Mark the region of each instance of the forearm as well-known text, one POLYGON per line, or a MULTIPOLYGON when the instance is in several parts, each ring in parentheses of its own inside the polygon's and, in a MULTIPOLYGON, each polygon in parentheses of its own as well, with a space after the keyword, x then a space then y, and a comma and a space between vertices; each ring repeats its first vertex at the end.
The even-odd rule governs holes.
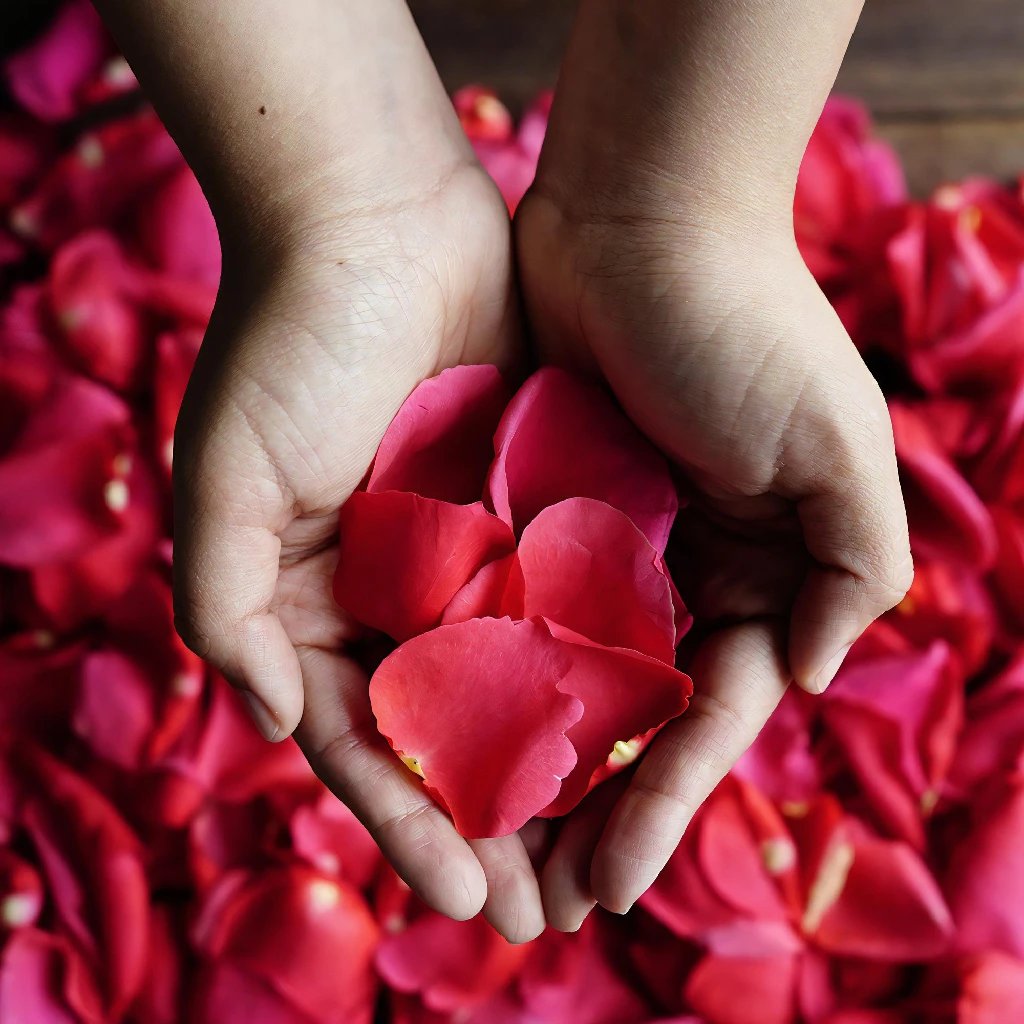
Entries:
POLYGON ((200 179, 224 233, 225 227, 277 231, 286 228, 296 209, 327 194, 357 210, 443 177, 469 153, 440 82, 403 0, 296 0, 290 3, 268 0, 96 0, 97 8, 111 28, 146 91, 200 179))
POLYGON ((834 80, 864 0, 612 0, 582 0, 563 66, 538 179, 543 190, 558 203, 574 207, 614 208, 619 215, 642 214, 676 199, 680 204, 717 205, 725 215, 730 210, 788 221, 793 187, 804 148, 834 80))

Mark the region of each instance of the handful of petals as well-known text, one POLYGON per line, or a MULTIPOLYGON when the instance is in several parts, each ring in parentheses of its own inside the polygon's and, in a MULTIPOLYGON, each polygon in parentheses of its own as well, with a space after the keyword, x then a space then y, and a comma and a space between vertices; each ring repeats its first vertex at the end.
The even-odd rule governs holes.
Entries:
POLYGON ((686 708, 692 682, 674 666, 676 644, 691 623, 662 558, 679 502, 667 463, 600 389, 553 368, 539 370, 513 395, 494 366, 460 366, 416 387, 388 428, 364 489, 353 494, 340 511, 340 560, 333 584, 336 601, 365 626, 384 632, 400 644, 376 670, 369 692, 380 731, 467 837, 508 835, 532 817, 565 815, 597 783, 633 761, 658 729, 686 708))

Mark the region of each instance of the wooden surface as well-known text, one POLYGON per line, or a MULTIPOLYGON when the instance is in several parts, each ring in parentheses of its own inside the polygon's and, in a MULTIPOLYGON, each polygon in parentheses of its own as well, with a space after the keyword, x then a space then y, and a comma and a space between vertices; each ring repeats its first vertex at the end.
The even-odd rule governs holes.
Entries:
MULTIPOLYGON (((925 194, 942 181, 978 172, 1009 179, 1024 171, 1024 0, 868 0, 836 87, 867 102, 877 120, 880 132, 898 148, 914 193, 925 194)), ((447 86, 453 88, 474 80, 491 84, 516 108, 556 77, 559 56, 575 5, 574 0, 409 0, 447 86)))
MULTIPOLYGON (((881 134, 890 139, 902 155, 913 190, 924 195, 942 181, 977 172, 1010 179, 1024 171, 1024 0, 869 0, 839 78, 838 89, 864 99, 875 114, 881 134)), ((517 110, 542 87, 553 84, 576 0, 410 0, 410 4, 447 85, 452 89, 468 82, 490 83, 517 110)), ((0 0, 0 54, 18 44, 45 20, 55 0, 0 0)))

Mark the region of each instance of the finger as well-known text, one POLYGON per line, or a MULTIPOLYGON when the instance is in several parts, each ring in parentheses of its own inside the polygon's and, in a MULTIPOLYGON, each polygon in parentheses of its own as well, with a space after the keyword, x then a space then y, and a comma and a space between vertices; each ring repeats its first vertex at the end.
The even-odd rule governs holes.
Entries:
POLYGON ((483 908, 484 916, 496 931, 512 943, 522 943, 535 939, 544 930, 545 920, 537 878, 522 838, 516 833, 502 837, 470 840, 469 844, 479 860, 487 879, 487 896, 483 908))
POLYGON ((596 788, 565 820, 541 874, 541 888, 544 910, 548 923, 559 932, 577 932, 597 902, 591 890, 590 869, 597 843, 615 802, 625 789, 626 777, 618 776, 596 788))
POLYGON ((821 693, 834 677, 849 649, 871 622, 900 602, 914 578, 905 508, 900 487, 890 425, 883 401, 878 397, 878 408, 867 419, 863 439, 837 446, 838 461, 815 495, 800 500, 798 509, 807 549, 818 564, 809 571, 793 605, 789 640, 789 662, 798 685, 811 692, 821 693), (847 450, 854 443, 858 451, 847 450))
POLYGON ((220 670, 233 685, 242 690, 252 716, 266 739, 281 740, 290 734, 301 716, 303 695, 300 667, 292 644, 271 606, 278 578, 280 542, 275 533, 274 517, 285 515, 284 502, 271 473, 266 472, 263 456, 254 450, 241 453, 253 475, 242 479, 217 455, 192 461, 183 452, 175 461, 175 547, 174 570, 175 625, 187 646, 220 670))
POLYGON ((783 649, 785 631, 779 622, 747 622, 715 633, 702 645, 691 668, 696 690, 687 711, 660 733, 639 765, 625 793, 616 804, 596 848, 590 878, 593 894, 605 909, 624 914, 657 877, 675 849, 695 811, 753 741, 784 693, 789 680, 783 649))
POLYGON ((356 815, 376 841, 385 857, 410 887, 429 907, 460 921, 474 916, 481 910, 488 892, 486 876, 473 850, 423 788, 418 778, 404 767, 377 732, 369 702, 367 678, 354 662, 332 651, 309 647, 298 647, 305 686, 305 709, 295 737, 317 775, 356 815))

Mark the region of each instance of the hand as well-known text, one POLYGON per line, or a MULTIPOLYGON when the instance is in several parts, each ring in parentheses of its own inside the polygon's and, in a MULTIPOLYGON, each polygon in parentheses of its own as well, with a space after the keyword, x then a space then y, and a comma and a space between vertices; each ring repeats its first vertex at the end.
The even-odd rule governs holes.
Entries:
POLYGON ((604 216, 592 206, 581 216, 563 191, 546 189, 543 177, 520 206, 516 221, 520 275, 529 322, 544 355, 603 378, 638 425, 673 459, 692 488, 691 504, 679 521, 674 577, 703 629, 690 669, 696 688, 689 710, 659 734, 620 797, 598 790, 567 820, 543 873, 542 888, 547 919, 557 928, 574 931, 595 903, 622 913, 648 888, 672 853, 695 810, 756 736, 792 678, 812 693, 825 689, 850 646, 872 620, 902 599, 913 575, 889 419, 881 393, 799 256, 792 233, 759 220, 756 237, 738 212, 688 216, 684 205, 657 204, 657 216, 604 216))
POLYGON ((280 740, 293 732, 315 771, 367 826, 392 864, 426 902, 457 919, 471 917, 487 900, 485 914, 510 939, 528 939, 544 927, 537 882, 519 836, 467 844, 377 733, 369 702, 367 677, 357 655, 360 630, 332 601, 331 580, 337 558, 337 510, 363 478, 389 421, 419 381, 459 362, 511 364, 519 341, 507 212, 496 190, 470 156, 459 156, 438 181, 417 182, 407 196, 389 194, 386 202, 357 204, 318 188, 318 205, 278 217, 279 231, 225 244, 225 273, 218 303, 184 402, 175 439, 175 575, 179 630, 193 649, 219 667, 246 699, 266 737, 280 740))

